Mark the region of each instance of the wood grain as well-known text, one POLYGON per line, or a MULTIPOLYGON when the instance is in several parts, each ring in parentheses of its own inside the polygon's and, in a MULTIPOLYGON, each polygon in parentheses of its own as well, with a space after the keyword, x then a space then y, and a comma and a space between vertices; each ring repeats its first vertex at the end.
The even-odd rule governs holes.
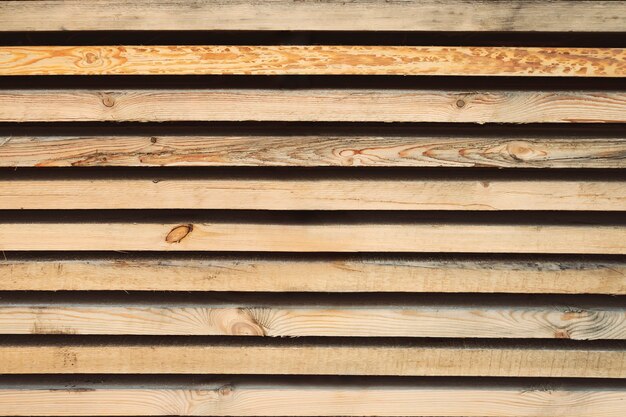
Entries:
POLYGON ((529 91, 453 92, 426 90, 344 90, 322 89, 290 90, 248 90, 227 89, 223 90, 128 90, 106 91, 78 90, 0 90, 0 122, 141 121, 297 121, 422 122, 511 123, 593 123, 626 122, 626 92, 551 92, 529 91))
POLYGON ((531 47, 457 47, 300 45, 258 46, 210 45, 126 46, 0 46, 0 76, 53 75, 272 75, 435 75, 472 76, 558 76, 581 77, 626 77, 626 48, 553 48, 531 47))
POLYGON ((445 180, 439 179, 423 180, 393 179, 300 179, 296 180, 276 179, 199 179, 189 178, 167 179, 95 179, 75 180, 69 179, 49 180, 43 179, 23 180, 10 178, 0 182, 0 209, 250 209, 273 210, 513 210, 561 210, 620 211, 626 209, 626 181, 547 180, 445 180))
POLYGON ((449 0, 444 3, 434 0, 386 1, 369 0, 345 1, 335 0, 296 2, 289 0, 260 1, 238 0, 201 1, 161 0, 156 8, 151 0, 91 0, 87 2, 80 0, 38 0, 34 1, 0 1, 0 31, 168 30, 349 30, 424 31, 545 31, 620 32, 626 27, 626 4, 622 1, 531 0, 523 1, 503 1, 449 0))
POLYGON ((617 261, 554 261, 531 259, 481 260, 444 260, 372 257, 341 257, 329 260, 238 258, 190 258, 174 259, 162 255, 157 259, 138 259, 134 258, 98 259, 17 260, 6 254, 7 259, 0 263, 0 291, 189 291, 282 292, 286 291, 307 292, 392 292, 497 293, 604 294, 626 295, 626 263, 617 261))
POLYGON ((352 386, 247 384, 243 383, 233 384, 226 380, 222 383, 213 382, 190 388, 164 388, 118 387, 33 389, 29 388, 0 388, 0 416, 104 416, 123 415, 146 416, 184 415, 201 416, 361 416, 414 416, 483 417, 487 415, 505 417, 622 417, 626 411, 626 402, 623 389, 565 388, 544 389, 538 387, 452 387, 397 385, 352 386))
POLYGON ((614 137, 593 138, 589 137, 512 137, 484 138, 453 136, 333 136, 311 135, 277 136, 62 136, 12 136, 0 137, 0 167, 132 166, 379 166, 418 167, 494 167, 527 168, 626 168, 626 139, 614 137))
POLYGON ((612 350, 581 346, 577 349, 546 347, 521 347, 511 348, 473 347, 373 346, 325 345, 224 345, 205 342, 200 345, 170 345, 161 343, 154 345, 76 345, 70 344, 0 345, 0 374, 139 374, 247 374, 352 375, 441 376, 476 376, 622 378, 626 377, 626 351, 612 350))
POLYGON ((0 250, 9 251, 108 251, 207 251, 352 252, 460 252, 527 253, 626 254, 626 228, 618 226, 578 225, 559 226, 548 225, 430 224, 419 223, 395 224, 283 224, 225 223, 182 223, 178 224, 140 223, 0 223, 0 250))
POLYGON ((584 340, 607 339, 626 339, 626 309, 555 307, 424 306, 348 305, 339 303, 327 306, 284 306, 268 303, 197 306, 168 305, 164 306, 147 305, 49 304, 0 305, 0 334, 67 334, 90 335, 210 335, 288 337, 312 336, 333 337, 426 337, 449 338, 549 338, 584 340))

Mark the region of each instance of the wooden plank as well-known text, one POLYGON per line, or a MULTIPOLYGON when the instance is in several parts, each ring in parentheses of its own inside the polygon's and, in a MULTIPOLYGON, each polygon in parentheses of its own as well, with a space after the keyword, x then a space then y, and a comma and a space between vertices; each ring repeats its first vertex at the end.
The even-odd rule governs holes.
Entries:
POLYGON ((297 224, 219 223, 6 223, 0 224, 0 250, 9 251, 84 251, 88 250, 101 251, 113 250, 132 251, 227 251, 334 252, 465 252, 521 253, 626 254, 626 228, 618 226, 580 225, 557 226, 550 225, 446 224, 405 223, 401 224, 297 224))
POLYGON ((167 388, 117 387, 76 388, 56 387, 52 389, 8 388, 0 389, 0 416, 105 416, 118 415, 151 416, 183 415, 202 416, 404 416, 426 417, 432 415, 459 417, 483 417, 487 415, 506 417, 621 417, 626 413, 626 399, 622 388, 565 388, 543 389, 539 387, 487 387, 396 385, 341 385, 337 386, 300 384, 280 385, 220 382, 212 382, 200 386, 167 388))
POLYGON ((622 1, 591 1, 555 0, 548 2, 538 0, 497 2, 468 0, 451 0, 444 3, 434 0, 391 1, 361 0, 347 2, 338 0, 307 2, 284 0, 271 1, 225 0, 207 2, 199 0, 161 0, 156 8, 151 0, 93 0, 86 2, 79 0, 40 0, 36 1, 0 1, 0 30, 8 31, 123 30, 330 30, 445 31, 559 31, 622 32, 626 26, 626 3, 622 1))
POLYGON ((311 336, 334 337, 426 337, 449 338, 563 338, 579 340, 614 339, 626 339, 626 310, 618 308, 579 308, 550 306, 412 305, 390 306, 384 303, 380 305, 367 305, 336 302, 331 305, 282 305, 268 302, 221 304, 208 301, 201 306, 170 304, 166 306, 124 303, 120 305, 49 303, 24 303, 0 306, 0 334, 67 334, 90 335, 207 335, 289 337, 311 336))
POLYGON ((515 137, 481 138, 457 136, 334 136, 312 135, 274 136, 39 136, 12 136, 0 137, 0 167, 124 166, 387 166, 410 167, 476 167, 547 168, 626 168, 626 139, 611 137, 596 138, 586 137, 515 137))
POLYGON ((117 46, 0 46, 0 76, 53 75, 286 75, 410 75, 495 76, 558 76, 581 77, 626 77, 626 48, 554 48, 532 47, 457 47, 387 46, 287 45, 271 46, 197 45, 141 46, 117 46))
POLYGON ((471 93, 427 90, 348 90, 326 89, 284 90, 225 89, 221 90, 128 90, 106 91, 78 90, 0 90, 0 122, 71 121, 262 121, 330 121, 512 123, 591 123, 626 122, 626 92, 586 92, 496 91, 471 93))
POLYGON ((243 209, 288 210, 561 210, 620 211, 626 209, 626 181, 549 180, 503 180, 383 179, 219 179, 176 178, 170 179, 87 179, 81 180, 65 179, 51 180, 41 179, 23 180, 10 178, 0 182, 0 209, 243 209))
POLYGON ((161 343, 141 345, 74 345, 65 343, 61 345, 28 345, 16 344, 0 345, 0 374, 153 374, 249 374, 352 375, 441 376, 568 377, 605 378, 626 378, 626 351, 581 346, 577 349, 548 347, 495 347, 387 346, 314 345, 301 344, 289 346, 271 345, 226 345, 204 342, 200 345, 170 345, 161 343))
POLYGON ((626 295, 626 263, 617 261, 553 261, 530 259, 524 260, 514 259, 481 261, 473 260, 439 260, 400 258, 345 257, 323 260, 300 259, 198 258, 174 259, 161 255, 158 259, 134 258, 104 259, 16 260, 9 254, 5 254, 6 259, 0 263, 0 291, 191 291, 280 292, 288 291, 307 292, 395 292, 496 293, 605 294, 626 295))

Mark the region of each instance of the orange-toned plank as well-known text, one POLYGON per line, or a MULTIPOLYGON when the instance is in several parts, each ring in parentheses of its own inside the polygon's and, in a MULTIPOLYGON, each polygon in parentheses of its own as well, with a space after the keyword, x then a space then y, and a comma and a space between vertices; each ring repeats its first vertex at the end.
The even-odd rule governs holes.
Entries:
POLYGON ((208 74, 291 75, 296 74, 319 75, 460 75, 469 76, 482 75, 513 76, 561 76, 614 77, 626 76, 626 49, 620 48, 467 47, 369 46, 247 46, 198 45, 189 46, 38 46, 0 47, 0 75, 142 75, 208 74))

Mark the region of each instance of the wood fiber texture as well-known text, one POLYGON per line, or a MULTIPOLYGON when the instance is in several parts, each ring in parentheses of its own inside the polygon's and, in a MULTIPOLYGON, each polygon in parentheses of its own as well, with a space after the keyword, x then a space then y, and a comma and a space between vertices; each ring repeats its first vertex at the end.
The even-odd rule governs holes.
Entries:
POLYGON ((33 0, 0 2, 0 416, 105 416, 606 417, 626 416, 626 194, 626 0, 232 0, 33 0))

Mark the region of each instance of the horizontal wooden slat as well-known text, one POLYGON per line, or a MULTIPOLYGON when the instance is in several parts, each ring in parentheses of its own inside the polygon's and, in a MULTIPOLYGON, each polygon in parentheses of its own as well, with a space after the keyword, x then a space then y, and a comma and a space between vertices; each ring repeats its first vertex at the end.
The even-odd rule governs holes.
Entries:
POLYGON ((0 345, 0 373, 5 374, 94 374, 105 373, 128 374, 152 373, 175 374, 277 374, 324 375, 466 376, 565 377, 626 378, 626 352, 622 350, 604 349, 581 346, 577 349, 548 347, 522 347, 518 348, 470 347, 375 346, 319 345, 268 346, 260 345, 223 345, 206 342, 201 345, 169 345, 162 343, 151 345, 74 345, 66 343, 62 345, 0 345))
POLYGON ((0 223, 0 250, 79 251, 91 250, 166 251, 273 251, 296 252, 454 252, 626 254, 626 228, 618 226, 580 225, 557 226, 553 225, 425 224, 309 224, 283 224, 225 223, 167 224, 151 223, 0 223))
POLYGON ((332 136, 310 135, 277 136, 23 136, 0 136, 0 167, 107 166, 393 166, 416 167, 470 167, 479 166, 533 168, 626 168, 626 141, 622 138, 514 137, 484 138, 448 136, 444 137, 378 136, 332 136))
POLYGON ((75 90, 0 90, 0 122, 67 121, 312 121, 417 122, 517 123, 583 123, 626 122, 626 92, 581 92, 497 91, 472 93, 425 90, 347 90, 327 89, 283 90, 226 89, 222 90, 129 90, 107 91, 75 90))
POLYGON ((0 388, 0 416, 106 416, 119 415, 152 416, 181 415, 208 416, 416 416, 483 417, 487 415, 505 417, 622 417, 626 412, 626 399, 621 388, 584 388, 498 387, 387 385, 351 386, 249 384, 224 382, 220 383, 213 382, 189 388, 97 387, 67 389, 61 386, 50 389, 12 388, 0 388))
POLYGON ((507 259, 498 261, 456 260, 418 260, 391 258, 339 258, 326 260, 225 258, 201 259, 196 258, 174 259, 161 255, 156 259, 137 259, 17 260, 7 253, 6 260, 0 263, 0 291, 120 290, 131 291, 246 291, 277 292, 289 291, 312 292, 458 292, 496 293, 626 294, 626 263, 615 261, 548 261, 507 259))
POLYGON ((617 211, 626 209, 626 182, 615 181, 555 180, 468 180, 348 179, 303 179, 297 180, 275 179, 207 179, 180 178, 176 179, 94 179, 76 180, 68 179, 0 180, 0 209, 260 209, 283 210, 590 210, 617 211))
POLYGON ((559 0, 547 2, 538 0, 493 2, 489 1, 454 0, 443 3, 435 0, 390 1, 365 0, 351 1, 328 0, 320 2, 225 0, 207 2, 199 0, 186 1, 176 0, 160 1, 157 8, 150 0, 92 0, 87 2, 80 0, 40 1, 0 1, 0 30, 11 31, 110 30, 340 30, 437 31, 580 31, 603 32, 623 31, 626 26, 626 4, 622 1, 589 1, 559 0))
POLYGON ((186 74, 219 75, 229 74, 262 75, 454 75, 530 76, 615 77, 626 76, 626 49, 612 48, 470 47, 364 46, 309 45, 295 46, 236 46, 209 45, 127 46, 40 46, 0 47, 0 75, 167 75, 186 74))
POLYGON ((153 305, 51 304, 0 305, 0 334, 69 334, 92 335, 225 335, 287 337, 309 336, 342 337, 428 337, 451 338, 566 338, 580 340, 607 339, 626 339, 626 310, 618 308, 603 308, 581 309, 569 307, 512 306, 414 305, 395 306, 381 305, 353 305, 338 302, 332 305, 286 306, 259 303, 243 303, 231 305, 188 306, 170 304, 166 306, 153 305))

